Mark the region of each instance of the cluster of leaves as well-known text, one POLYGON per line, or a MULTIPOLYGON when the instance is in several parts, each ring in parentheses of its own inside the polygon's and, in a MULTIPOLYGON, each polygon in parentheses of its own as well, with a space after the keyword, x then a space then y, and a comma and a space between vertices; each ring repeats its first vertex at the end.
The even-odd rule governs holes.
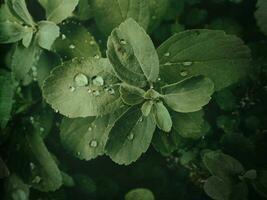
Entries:
MULTIPOLYGON (((208 22, 207 5, 220 6, 229 5, 238 7, 247 2, 240 0, 213 0, 207 3, 203 0, 148 0, 112 0, 108 2, 103 0, 5 0, 0 9, 0 43, 5 44, 5 59, 0 70, 0 142, 1 148, 0 167, 0 178, 7 177, 5 183, 5 199, 21 200, 32 199, 68 199, 67 191, 75 189, 74 194, 81 194, 96 199, 118 198, 116 194, 119 190, 113 180, 92 179, 94 173, 81 173, 79 168, 73 173, 70 167, 83 160, 94 162, 97 157, 106 155, 114 162, 121 165, 128 165, 137 161, 151 146, 165 158, 172 171, 187 169, 188 180, 199 188, 203 189, 210 198, 217 200, 241 200, 267 197, 267 171, 264 156, 266 125, 264 124, 266 108, 264 102, 266 92, 266 44, 267 0, 258 0, 256 4, 255 18, 261 31, 257 30, 252 36, 261 39, 248 39, 239 23, 230 18, 221 17, 208 22), (247 39, 247 46, 240 37, 247 39)), ((157 195, 170 199, 178 197, 164 194, 155 195, 142 184, 125 195, 125 200, 154 200, 157 195)), ((185 195, 183 199, 192 199, 193 193, 185 195)), ((127 187, 124 193, 132 187, 127 187)))

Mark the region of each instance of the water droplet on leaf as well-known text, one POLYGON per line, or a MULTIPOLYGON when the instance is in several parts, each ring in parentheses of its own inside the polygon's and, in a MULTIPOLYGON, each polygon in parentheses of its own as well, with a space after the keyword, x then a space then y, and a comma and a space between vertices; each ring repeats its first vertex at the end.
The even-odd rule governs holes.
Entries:
POLYGON ((186 71, 181 71, 180 74, 183 78, 184 77, 188 75, 188 72, 186 71))
POLYGON ((34 177, 34 179, 32 181, 32 183, 36 183, 36 184, 40 183, 41 179, 41 177, 39 176, 38 176, 34 177))
POLYGON ((132 133, 128 135, 127 138, 129 140, 133 140, 134 138, 134 133, 133 135, 132 133))
POLYGON ((86 86, 88 84, 88 80, 87 76, 81 73, 79 73, 75 75, 74 80, 77 86, 80 87, 86 86))
POLYGON ((62 40, 65 40, 66 38, 65 34, 62 34, 61 37, 62 40))
POLYGON ((89 126, 88 131, 92 131, 92 127, 90 127, 89 126))
POLYGON ((191 61, 189 61, 181 63, 185 66, 189 66, 193 64, 191 61))
POLYGON ((90 146, 94 148, 98 146, 98 144, 96 140, 92 140, 90 143, 90 146))
POLYGON ((72 93, 73 92, 75 91, 75 87, 71 86, 70 85, 69 89, 72 93))
POLYGON ((126 45, 128 43, 123 39, 121 39, 120 42, 122 45, 126 45))
POLYGON ((170 55, 169 51, 168 53, 167 51, 164 55, 165 57, 169 57, 170 55))
POLYGON ((33 170, 35 169, 35 164, 31 162, 30 163, 30 169, 33 170))
POLYGON ((94 58, 96 59, 100 59, 100 56, 99 55, 95 55, 94 58))
POLYGON ((99 96, 100 94, 101 93, 97 90, 93 91, 93 93, 94 96, 99 96))
POLYGON ((70 45, 69 46, 70 49, 75 49, 75 45, 72 44, 70 45))
POLYGON ((102 77, 100 76, 96 76, 92 78, 92 81, 94 85, 99 86, 103 86, 104 85, 104 81, 102 77))

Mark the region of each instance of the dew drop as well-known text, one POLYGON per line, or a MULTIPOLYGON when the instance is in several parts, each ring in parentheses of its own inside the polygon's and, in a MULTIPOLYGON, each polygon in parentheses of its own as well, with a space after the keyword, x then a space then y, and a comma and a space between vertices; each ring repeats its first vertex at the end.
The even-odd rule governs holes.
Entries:
POLYGON ((94 45, 95 44, 95 40, 94 42, 93 40, 89 42, 90 45, 94 45))
POLYGON ((100 76, 96 76, 92 78, 92 81, 94 85, 99 86, 103 86, 104 85, 104 81, 102 77, 100 76))
POLYGON ((115 90, 112 88, 108 88, 108 90, 107 90, 110 95, 114 95, 115 94, 115 90))
POLYGON ((128 43, 123 39, 121 39, 120 42, 122 45, 126 45, 128 43))
POLYGON ((189 66, 193 64, 191 61, 186 61, 188 62, 183 62, 182 65, 187 66, 189 66))
POLYGON ((99 96, 100 94, 101 93, 97 90, 94 90, 93 93, 94 96, 99 96))
POLYGON ((75 75, 74 80, 77 86, 80 87, 86 86, 88 84, 88 80, 87 76, 81 73, 79 73, 75 75))
POLYGON ((64 34, 62 34, 61 37, 62 40, 65 40, 66 39, 66 35, 64 34))
POLYGON ((42 127, 40 127, 40 132, 44 132, 45 129, 42 127))
POLYGON ((75 87, 71 86, 70 85, 69 89, 72 93, 73 92, 75 91, 75 87))
POLYGON ((133 135, 132 133, 128 135, 127 138, 129 140, 133 140, 134 138, 134 133, 133 135))
POLYGON ((35 176, 33 180, 32 179, 32 183, 36 183, 36 184, 40 183, 41 179, 41 177, 39 176, 35 176))
POLYGON ((169 57, 170 55, 169 51, 168 53, 167 51, 164 55, 165 57, 169 57))
POLYGON ((168 62, 167 62, 163 65, 168 66, 172 65, 172 63, 168 62))
POLYGON ((30 169, 33 170, 35 169, 35 164, 31 162, 30 162, 29 166, 30 164, 30 169))
POLYGON ((161 78, 156 79, 159 81, 161 81, 161 78))
POLYGON ((35 121, 34 117, 32 115, 30 118, 30 122, 33 124, 35 121))
POLYGON ((89 126, 88 131, 92 131, 92 127, 90 127, 89 126))
POLYGON ((92 92, 92 91, 93 90, 89 89, 87 90, 90 95, 92 92))
POLYGON ((98 144, 96 140, 92 140, 90 143, 90 146, 94 148, 95 148, 99 145, 98 144))
POLYGON ((186 77, 188 74, 188 72, 186 71, 181 71, 180 74, 182 77, 186 77))
POLYGON ((93 57, 96 59, 100 59, 100 56, 98 54, 93 57))
POLYGON ((69 46, 70 49, 75 49, 75 45, 72 44, 70 45, 69 46))

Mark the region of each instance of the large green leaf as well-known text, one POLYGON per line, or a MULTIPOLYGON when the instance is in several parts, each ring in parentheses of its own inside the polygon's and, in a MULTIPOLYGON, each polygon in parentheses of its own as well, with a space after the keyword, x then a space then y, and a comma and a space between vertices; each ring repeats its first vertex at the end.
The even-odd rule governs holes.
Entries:
POLYGON ((55 23, 48 21, 40 21, 39 23, 38 21, 39 32, 38 30, 37 37, 38 43, 40 46, 41 47, 45 49, 50 50, 53 44, 57 37, 59 37, 60 32, 59 28, 55 23))
POLYGON ((231 192, 231 185, 230 185, 222 179, 219 179, 221 178, 214 176, 210 176, 206 181, 204 185, 204 189, 205 191, 212 199, 217 200, 229 200, 229 199, 231 192))
POLYGON ((189 112, 194 112, 199 110, 209 102, 214 89, 214 85, 212 81, 209 79, 205 77, 201 76, 195 76, 173 84, 169 85, 163 87, 162 90, 164 94, 163 98, 165 102, 169 107, 178 112, 186 113, 189 112))
POLYGON ((220 178, 224 180, 225 181, 227 181, 235 176, 237 176, 236 177, 244 172, 244 169, 241 163, 232 157, 223 153, 214 151, 210 151, 210 152, 205 153, 203 157, 203 161, 205 165, 211 174, 220 178))
POLYGON ((146 117, 142 116, 141 110, 137 107, 133 107, 118 119, 111 131, 109 137, 106 147, 106 152, 115 163, 127 165, 135 161, 140 157, 142 153, 146 152, 149 147, 155 129, 155 125, 151 116, 146 117))
POLYGON ((120 79, 131 85, 142 87, 146 86, 146 82, 153 82, 157 79, 159 71, 159 63, 157 53, 151 40, 142 27, 137 24, 133 19, 128 19, 119 26, 119 27, 113 30, 108 40, 108 46, 107 55, 113 66, 115 72, 120 79))
POLYGON ((158 52, 160 60, 161 68, 160 67, 161 80, 168 83, 174 83, 185 78, 185 77, 200 74, 212 79, 215 85, 215 90, 219 90, 236 82, 241 78, 245 77, 249 69, 250 53, 249 49, 244 44, 242 40, 232 35, 226 35, 223 31, 207 30, 189 30, 176 34, 165 42, 158 48, 158 52))
POLYGON ((12 135, 13 143, 12 158, 10 162, 11 165, 14 169, 22 178, 26 183, 30 185, 34 188, 38 190, 46 192, 50 191, 54 191, 58 189, 62 184, 62 178, 61 173, 54 159, 46 147, 39 133, 33 131, 33 129, 28 128, 20 132, 20 134, 12 135))
POLYGON ((190 113, 180 113, 174 112, 172 113, 173 127, 181 136, 185 138, 198 139, 206 134, 209 129, 209 127, 207 123, 204 119, 204 113, 201 109, 201 111, 190 113))
POLYGON ((62 114, 71 118, 79 117, 96 116, 110 113, 118 108, 121 104, 120 95, 118 89, 119 85, 112 85, 117 83, 117 78, 110 72, 111 68, 107 59, 97 59, 92 58, 88 59, 77 59, 67 62, 53 70, 51 75, 45 80, 43 87, 43 95, 46 100, 54 109, 59 111, 62 114))
POLYGON ((0 43, 13 43, 18 41, 22 39, 31 31, 29 28, 22 26, 22 25, 15 22, 6 21, 4 22, 0 22, 0 43))
POLYGON ((93 36, 87 31, 88 30, 76 22, 74 21, 65 21, 60 27, 61 37, 58 38, 54 44, 54 50, 61 56, 63 60, 69 60, 76 57, 82 57, 86 58, 89 57, 101 57, 101 53, 100 52, 99 47, 93 36))
POLYGON ((152 109, 153 109, 153 115, 158 128, 165 132, 170 132, 172 127, 172 120, 169 112, 162 102, 155 102, 152 109))
POLYGON ((24 47, 20 44, 16 44, 14 47, 14 51, 12 55, 11 64, 11 66, 12 72, 15 78, 19 81, 23 80, 31 68, 35 68, 38 61, 41 53, 41 50, 35 43, 33 44, 27 48, 24 47))
POLYGON ((35 24, 27 8, 27 6, 25 2, 25 0, 5 0, 6 4, 7 4, 9 9, 12 14, 20 20, 21 20, 28 25, 32 26, 36 25, 35 24))
POLYGON ((10 72, 8 72, 0 70, 0 125, 1 129, 4 129, 7 123, 10 118, 11 110, 12 110, 13 98, 15 90, 15 85, 11 77, 11 76, 10 72))
POLYGON ((137 87, 132 86, 127 84, 121 84, 120 87, 120 91, 121 97, 123 101, 123 102, 129 105, 136 105, 142 103, 144 101, 144 97, 145 91, 137 87))
POLYGON ((267 22, 266 24, 267 18, 267 1, 265 0, 258 0, 257 3, 257 11, 255 12, 255 16, 258 24, 264 34, 267 35, 267 22))
POLYGON ((127 110, 123 108, 118 110, 111 114, 98 117, 77 118, 75 119, 64 118, 61 125, 61 130, 60 135, 63 146, 72 154, 77 157, 81 159, 90 160, 95 158, 105 153, 105 147, 108 137, 109 133, 115 122, 115 121, 127 110))
POLYGON ((48 21, 52 21, 56 23, 57 24, 61 22, 68 17, 70 17, 75 8, 78 4, 79 0, 38 0, 39 2, 43 7, 46 11, 46 17, 48 21))
POLYGON ((85 21, 88 20, 92 18, 94 13, 93 12, 93 8, 91 2, 88 2, 92 0, 79 0, 79 3, 77 7, 76 6, 75 15, 79 20, 85 21))
POLYGON ((92 0, 92 4, 94 11, 95 19, 98 27, 104 35, 109 35, 112 30, 124 21, 129 18, 133 18, 135 20, 145 29, 148 27, 150 18, 149 9, 149 5, 147 1, 139 0, 109 0, 109 2, 108 2, 104 0, 92 0))
POLYGON ((136 188, 138 189, 134 189, 128 192, 125 196, 125 200, 155 200, 155 198, 153 194, 150 190, 143 188, 136 188))

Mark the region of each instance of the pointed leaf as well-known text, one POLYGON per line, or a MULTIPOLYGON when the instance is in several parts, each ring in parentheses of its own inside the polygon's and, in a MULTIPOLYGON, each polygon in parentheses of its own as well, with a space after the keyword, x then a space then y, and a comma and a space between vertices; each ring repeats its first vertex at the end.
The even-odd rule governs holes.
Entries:
POLYGON ((46 11, 46 17, 48 21, 51 21, 56 23, 57 24, 61 22, 68 17, 70 17, 75 8, 78 4, 79 0, 38 0, 39 2, 43 7, 46 11))
POLYGON ((214 82, 216 91, 226 87, 236 82, 241 78, 246 76, 249 68, 250 56, 250 50, 244 44, 242 40, 232 35, 226 35, 223 31, 209 30, 189 30, 174 35, 161 45, 158 49, 161 67, 161 80, 168 83, 174 83, 188 76, 203 75, 209 78, 214 82))
POLYGON ((87 31, 87 29, 74 21, 65 21, 60 27, 61 37, 60 37, 55 41, 53 49, 60 55, 63 60, 70 60, 76 57, 85 57, 83 58, 92 57, 101 57, 101 53, 100 52, 99 47, 93 36, 87 31))
POLYGON ((168 110, 167 109, 162 102, 155 102, 153 106, 153 112, 154 118, 158 128, 164 131, 165 132, 170 132, 172 127, 172 120, 168 110))
POLYGON ((127 84, 121 84, 120 87, 120 91, 121 97, 124 102, 125 103, 129 105, 136 105, 142 103, 144 100, 143 95, 144 97, 145 91, 137 87, 131 86, 127 84))
POLYGON ((190 78, 189 78, 177 83, 163 87, 162 90, 164 94, 163 98, 165 102, 169 107, 178 112, 186 113, 189 112, 194 112, 199 110, 204 106, 209 103, 214 87, 213 82, 209 79, 202 76, 198 76, 190 78))
POLYGON ((93 8, 95 13, 95 19, 98 27, 104 35, 109 35, 112 30, 119 25, 124 21, 129 18, 133 18, 135 20, 145 29, 147 29, 149 22, 150 18, 149 11, 149 5, 147 1, 139 0, 110 0, 108 3, 104 0, 93 0, 92 3, 93 8))
POLYGON ((219 177, 214 176, 210 176, 206 181, 204 185, 204 189, 208 196, 215 200, 229 200, 229 199, 231 192, 231 187, 228 183, 224 182, 224 180, 219 178, 219 177))
POLYGON ((154 101, 149 100, 145 102, 144 102, 141 108, 142 113, 144 116, 148 116, 150 113, 152 109, 154 103, 152 102, 154 101))
POLYGON ((117 121, 111 131, 109 137, 106 147, 106 153, 115 163, 127 165, 135 161, 140 157, 142 153, 146 152, 149 147, 155 129, 155 125, 151 116, 146 117, 142 116, 142 114, 139 108, 133 107, 121 117, 117 121))
POLYGON ((118 81, 110 71, 110 65, 107 59, 95 59, 91 58, 89 59, 77 59, 67 62, 53 70, 51 75, 45 80, 43 87, 43 95, 46 100, 54 109, 59 111, 62 114, 71 118, 79 117, 96 116, 110 113, 118 108, 121 104, 120 96, 117 85, 113 86, 118 81), (98 77, 102 81, 98 83, 95 83, 94 79, 98 77))
POLYGON ((25 36, 23 37, 22 42, 23 46, 27 48, 30 46, 33 38, 33 33, 34 35, 33 31, 34 30, 27 32, 25 36))
POLYGON ((117 28, 112 31, 111 35, 108 40, 108 46, 107 55, 113 66, 115 72, 120 79, 128 84, 133 85, 140 87, 146 86, 146 81, 152 82, 156 81, 159 71, 159 64, 158 57, 153 44, 150 38, 140 26, 132 19, 129 19, 124 22, 117 28))
POLYGON ((47 21, 40 21, 38 24, 39 30, 37 34, 37 38, 39 46, 45 49, 50 50, 53 44, 57 37, 59 37, 60 32, 59 28, 55 23, 47 21))

